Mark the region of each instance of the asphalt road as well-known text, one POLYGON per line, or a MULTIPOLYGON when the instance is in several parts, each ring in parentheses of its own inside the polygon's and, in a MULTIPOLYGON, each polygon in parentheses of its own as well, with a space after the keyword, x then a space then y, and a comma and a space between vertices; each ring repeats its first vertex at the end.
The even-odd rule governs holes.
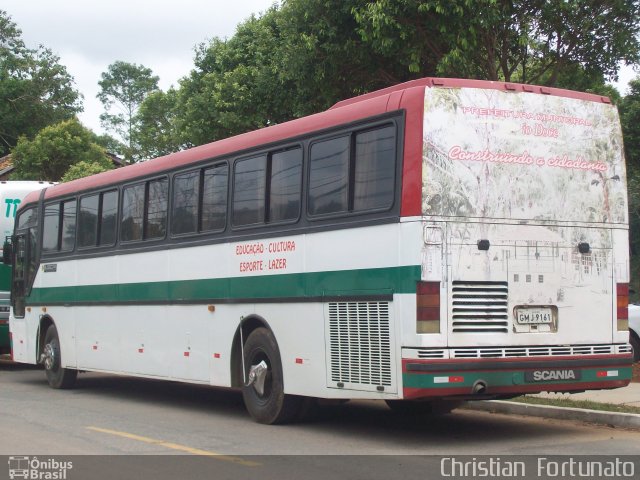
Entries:
MULTIPOLYGON (((91 373, 80 374, 76 389, 63 391, 48 388, 42 369, 0 362, 0 455, 23 456, 37 455, 39 459, 84 455, 92 457, 73 457, 77 467, 66 479, 90 478, 80 475, 83 468, 91 472, 91 478, 101 478, 97 472, 104 472, 106 478, 232 478, 368 478, 396 478, 399 472, 418 475, 422 478, 441 478, 440 458, 431 456, 485 455, 518 458, 530 455, 630 455, 640 459, 640 432, 571 422, 461 410, 439 417, 407 418, 391 412, 382 402, 354 401, 343 405, 323 408, 316 419, 308 423, 282 426, 265 426, 254 423, 244 409, 239 392, 192 385, 91 373)), ((0 479, 8 473, 0 464, 0 479)))

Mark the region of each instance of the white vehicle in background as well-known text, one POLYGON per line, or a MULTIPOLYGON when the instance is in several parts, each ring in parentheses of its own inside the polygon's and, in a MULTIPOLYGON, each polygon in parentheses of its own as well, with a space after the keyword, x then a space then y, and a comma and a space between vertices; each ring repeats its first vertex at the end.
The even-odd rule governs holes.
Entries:
MULTIPOLYGON (((0 242, 0 259, 2 258, 2 252, 5 239, 13 234, 15 217, 18 208, 23 199, 32 191, 40 190, 55 184, 51 182, 31 181, 2 181, 0 184, 0 232, 2 235, 0 242)), ((11 275, 11 267, 0 262, 0 354, 9 353, 10 348, 9 333, 9 326, 8 322, 10 306, 9 307, 11 275)))
POLYGON ((630 337, 629 341, 633 347, 634 353, 634 362, 640 361, 640 304, 629 304, 628 316, 629 318, 629 331, 630 337))

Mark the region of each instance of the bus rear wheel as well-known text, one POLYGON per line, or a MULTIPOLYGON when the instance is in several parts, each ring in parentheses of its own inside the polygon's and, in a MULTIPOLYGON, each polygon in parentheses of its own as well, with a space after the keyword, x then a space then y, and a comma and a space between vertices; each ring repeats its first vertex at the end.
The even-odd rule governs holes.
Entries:
POLYGON ((56 325, 51 325, 47 330, 45 336, 42 358, 48 383, 52 388, 61 389, 68 389, 74 386, 77 376, 77 370, 64 368, 62 367, 61 356, 61 350, 56 325))
POLYGON ((277 343, 273 335, 268 329, 261 327, 254 330, 249 336, 244 346, 244 357, 245 379, 242 390, 244 403, 249 413, 258 423, 269 424, 287 423, 295 419, 303 405, 302 397, 285 395, 281 360, 277 343))

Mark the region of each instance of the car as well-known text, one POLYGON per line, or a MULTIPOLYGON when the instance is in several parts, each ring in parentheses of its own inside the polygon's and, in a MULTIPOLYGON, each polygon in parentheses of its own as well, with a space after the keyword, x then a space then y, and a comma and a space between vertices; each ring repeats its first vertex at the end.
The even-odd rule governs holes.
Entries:
POLYGON ((640 362, 640 304, 636 303, 634 304, 629 304, 628 311, 629 330, 630 336, 630 342, 633 348, 634 352, 634 362, 640 362))

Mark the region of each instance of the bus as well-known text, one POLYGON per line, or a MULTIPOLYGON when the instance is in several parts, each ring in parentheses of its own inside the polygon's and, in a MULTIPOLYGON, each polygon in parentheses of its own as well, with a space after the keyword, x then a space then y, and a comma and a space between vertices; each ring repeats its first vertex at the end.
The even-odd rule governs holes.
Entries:
POLYGON ((71 388, 79 371, 93 371, 241 389, 247 411, 259 423, 272 424, 298 420, 317 400, 379 399, 402 411, 448 411, 460 401, 507 398, 535 392, 571 392, 627 386, 631 377, 632 351, 627 330, 629 269, 627 193, 621 129, 616 109, 606 97, 532 85, 455 79, 423 78, 340 102, 326 111, 31 193, 20 206, 12 244, 13 271, 11 325, 15 361, 43 364, 51 388, 71 388))
MULTIPOLYGON (((24 197, 30 192, 44 188, 54 184, 50 182, 34 181, 0 181, 0 232, 2 235, 0 242, 0 258, 2 255, 2 247, 5 239, 13 234, 15 220, 17 209, 24 197)), ((11 276, 11 267, 0 262, 0 354, 10 354, 9 323, 11 276)))

